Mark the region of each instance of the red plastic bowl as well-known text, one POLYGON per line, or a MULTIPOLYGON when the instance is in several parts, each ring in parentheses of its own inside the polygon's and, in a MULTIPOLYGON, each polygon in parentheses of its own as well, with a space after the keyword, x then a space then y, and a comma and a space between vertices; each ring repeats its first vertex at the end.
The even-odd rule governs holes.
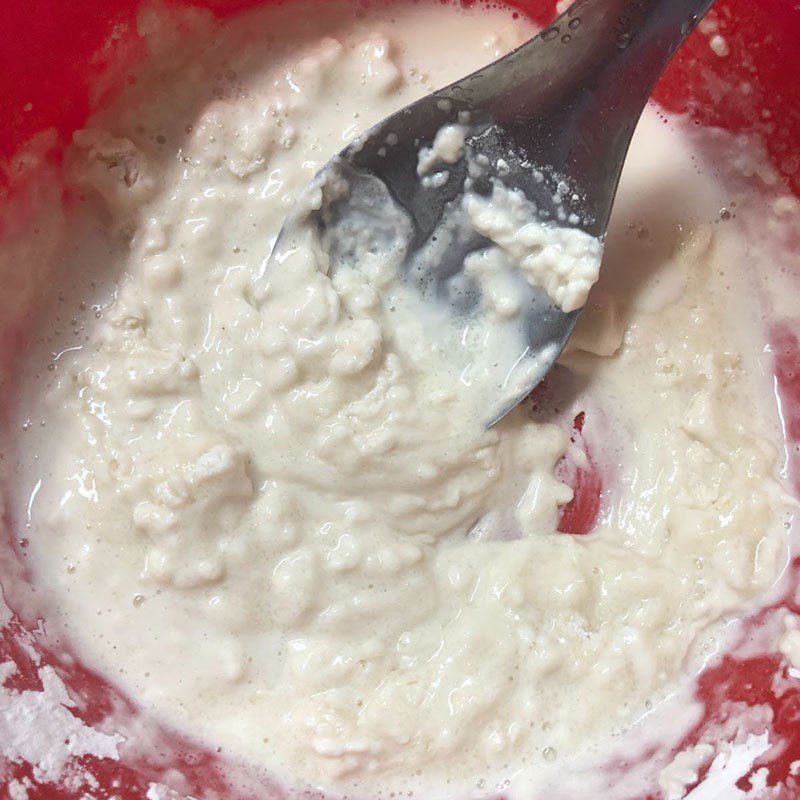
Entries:
MULTIPOLYGON (((103 102, 96 89, 111 72, 124 80, 144 54, 133 23, 141 0, 31 0, 5 4, 0 32, 0 200, 20 191, 16 154, 31 137, 45 129, 54 127, 62 144, 86 119, 92 103, 103 102)), ((770 157, 792 191, 800 191, 800 6, 787 0, 719 0, 712 13, 730 49, 724 58, 715 54, 701 30, 694 33, 657 88, 656 99, 670 111, 689 113, 697 123, 758 134, 766 141, 770 157)), ((141 712, 112 685, 80 664, 65 648, 48 641, 39 628, 20 611, 0 631, 0 663, 14 661, 18 670, 5 684, 16 692, 41 690, 39 669, 50 664, 62 678, 75 704, 69 712, 99 728, 110 714, 129 714, 143 733, 139 747, 127 749, 122 759, 76 758, 65 784, 36 783, 30 764, 0 760, 0 796, 7 797, 13 780, 26 786, 29 800, 78 800, 84 796, 142 800, 152 782, 173 783, 182 794, 227 798, 254 797, 232 786, 231 767, 218 754, 207 752, 165 730, 141 712)), ((689 747, 746 704, 763 706, 772 744, 737 785, 746 790, 756 769, 768 768, 760 777, 773 798, 800 798, 800 780, 791 774, 791 764, 800 758, 800 682, 789 679, 777 653, 744 656, 740 647, 706 669, 698 679, 697 696, 705 709, 703 720, 684 738, 680 748, 689 747)), ((800 323, 790 320, 776 322, 770 340, 787 443, 788 469, 796 491, 800 489, 800 323)), ((575 534, 591 530, 598 509, 603 477, 589 469, 572 476, 577 497, 563 512, 561 530, 575 534)), ((0 581, 17 579, 24 574, 24 542, 5 519, 0 530, 0 581)), ((223 18, 258 4, 258 0, 198 0, 177 4, 203 6, 223 18)), ((555 0, 520 0, 513 5, 543 24, 554 16, 555 0)), ((759 614, 750 624, 751 632, 778 607, 800 611, 788 596, 786 601, 759 614)), ((580 413, 574 422, 576 439, 591 422, 580 413)), ((13 330, 6 329, 0 352, 14 348, 13 330)), ((274 797, 279 792, 265 785, 256 795, 274 797)), ((623 759, 614 768, 624 771, 631 765, 623 759)), ((800 558, 791 565, 794 573, 800 573, 800 558)), ((0 213, 0 239, 4 232, 4 219, 0 213)))

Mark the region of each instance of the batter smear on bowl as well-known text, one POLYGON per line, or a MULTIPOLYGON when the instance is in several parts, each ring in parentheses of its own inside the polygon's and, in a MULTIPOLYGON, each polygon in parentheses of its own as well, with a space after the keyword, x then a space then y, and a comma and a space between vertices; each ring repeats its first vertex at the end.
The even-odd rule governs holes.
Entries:
MULTIPOLYGON (((134 84, 74 135, 61 174, 65 187, 37 232, 52 262, 53 290, 41 293, 39 328, 19 391, 14 464, 7 459, 18 527, 27 527, 28 562, 48 604, 47 618, 87 660, 176 728, 276 776, 292 791, 316 787, 334 795, 529 796, 556 771, 601 753, 605 744, 647 715, 724 643, 724 627, 769 592, 786 564, 789 503, 779 476, 777 421, 755 378, 763 330, 753 292, 769 245, 748 239, 745 226, 719 216, 733 191, 714 173, 698 135, 648 109, 637 132, 623 177, 599 277, 569 348, 539 398, 558 391, 560 407, 529 401, 487 432, 469 361, 514 302, 489 263, 473 264, 488 298, 481 328, 466 322, 437 337, 385 262, 327 273, 325 259, 304 247, 264 271, 285 215, 318 169, 356 135, 401 106, 503 54, 533 34, 529 24, 500 8, 455 9, 431 3, 369 7, 293 4, 255 12, 220 26, 198 13, 185 17, 180 41, 169 13, 150 9, 139 22, 152 56, 134 84), (604 489, 594 526, 578 535, 561 533, 563 510, 574 500, 569 478, 592 468, 604 489)), ((497 228, 495 249, 514 253, 518 236, 475 200, 474 216, 497 228)))

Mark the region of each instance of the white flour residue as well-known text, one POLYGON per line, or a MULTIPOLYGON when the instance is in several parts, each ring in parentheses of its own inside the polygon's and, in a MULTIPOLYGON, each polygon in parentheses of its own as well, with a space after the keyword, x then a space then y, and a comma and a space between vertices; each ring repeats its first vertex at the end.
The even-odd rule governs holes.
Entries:
POLYGON ((443 126, 437 133, 431 146, 422 148, 419 155, 417 170, 418 175, 423 176, 429 173, 435 165, 442 163, 453 164, 460 160, 464 153, 466 134, 466 127, 455 124, 443 126))
POLYGON ((169 787, 159 783, 150 783, 146 795, 146 800, 194 800, 189 795, 182 795, 169 787))
POLYGON ((494 242, 510 268, 518 270, 532 286, 541 287, 566 314, 585 305, 590 289, 598 279, 602 249, 600 240, 578 229, 545 224, 539 218, 535 207, 519 189, 509 189, 495 180, 490 198, 472 194, 465 199, 466 213, 475 230, 494 242))
MULTIPOLYGON (((13 763, 27 762, 33 765, 33 777, 40 782, 55 782, 60 778, 71 759, 88 755, 100 758, 118 759, 118 746, 124 740, 116 734, 104 734, 90 727, 68 710, 75 706, 64 685, 52 667, 44 666, 38 672, 43 687, 42 691, 15 692, 0 685, 0 752, 13 763)), ((16 666, 9 662, 0 666, 0 677, 3 685, 16 671, 16 666)), ((24 787, 20 784, 17 790, 21 798, 24 787)))
POLYGON ((28 800, 29 797, 26 785, 22 782, 15 779, 10 782, 8 789, 10 800, 28 800))
POLYGON ((727 41, 724 37, 718 34, 713 35, 709 41, 709 45, 713 52, 719 57, 725 57, 729 55, 730 51, 727 41))
POLYGON ((745 741, 737 743, 724 742, 713 748, 717 753, 702 782, 686 796, 684 800, 740 800, 764 800, 765 770, 758 770, 751 778, 752 788, 746 792, 737 787, 736 783, 751 770, 756 760, 771 747, 767 731, 759 735, 749 734, 745 741))
POLYGON ((659 784, 664 800, 681 800, 685 795, 687 787, 698 780, 701 767, 710 759, 714 752, 714 748, 710 744, 700 743, 677 754, 673 760, 659 775, 659 784))

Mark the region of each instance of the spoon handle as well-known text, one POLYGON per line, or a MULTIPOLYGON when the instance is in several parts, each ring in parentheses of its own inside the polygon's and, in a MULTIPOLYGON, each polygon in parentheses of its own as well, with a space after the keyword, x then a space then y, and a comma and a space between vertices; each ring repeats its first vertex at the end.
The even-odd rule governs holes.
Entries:
POLYGON ((467 95, 476 106, 487 108, 510 138, 509 144, 525 153, 532 162, 547 165, 571 179, 586 193, 587 206, 592 208, 596 235, 604 232, 622 166, 635 126, 656 82, 678 48, 715 0, 579 0, 541 33, 505 57, 461 81, 461 96, 467 95))

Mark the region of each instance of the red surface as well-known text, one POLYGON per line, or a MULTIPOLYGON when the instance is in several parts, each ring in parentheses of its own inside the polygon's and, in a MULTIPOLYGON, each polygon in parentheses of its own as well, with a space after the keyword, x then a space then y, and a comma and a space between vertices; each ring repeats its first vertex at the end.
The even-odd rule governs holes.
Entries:
POLYGON ((557 477, 572 487, 574 495, 571 501, 562 508, 558 528, 561 533, 577 535, 584 535, 592 532, 597 522, 600 510, 603 491, 603 476, 584 434, 584 427, 586 423, 586 414, 582 410, 574 417, 571 442, 584 452, 588 463, 584 466, 557 471, 557 477))
MULTIPOLYGON (((139 0, 29 0, 4 5, 0 37, 0 194, 13 185, 16 168, 12 157, 24 142, 47 127, 55 127, 61 143, 86 119, 99 77, 114 74, 121 81, 142 54, 134 22, 139 0)), ((790 0, 719 0, 714 12, 732 52, 723 59, 711 52, 706 35, 694 34, 657 89, 657 97, 669 110, 688 111, 700 123, 763 133, 775 165, 795 191, 800 187, 800 55, 800 13, 790 0)), ((769 767, 768 785, 783 786, 781 797, 800 798, 800 791, 789 774, 789 764, 800 757, 800 692, 786 678, 777 656, 733 656, 706 670, 699 679, 698 696, 706 710, 703 720, 682 743, 688 746, 726 723, 739 703, 762 704, 770 710, 775 747, 761 760, 769 767)), ((143 724, 152 732, 152 747, 125 762, 89 760, 86 764, 99 782, 100 790, 83 783, 79 769, 69 790, 48 785, 27 789, 31 800, 76 800, 88 792, 96 797, 141 800, 151 780, 161 779, 169 766, 176 765, 187 779, 180 789, 201 796, 215 790, 223 799, 244 796, 229 786, 230 769, 218 754, 206 753, 146 720, 143 724)), ((6 685, 20 691, 39 688, 36 666, 29 653, 56 667, 77 703, 73 713, 95 724, 113 709, 136 713, 135 708, 108 683, 65 656, 65 648, 45 649, 40 634, 25 629, 18 620, 0 631, 0 662, 13 660, 20 670, 6 685)), ((800 349, 796 325, 789 321, 774 326, 771 341, 786 433, 790 472, 800 490, 800 349)), ((604 480, 585 441, 592 421, 579 413, 573 423, 573 437, 587 452, 590 467, 571 472, 575 498, 563 511, 560 528, 564 533, 583 534, 591 532, 600 509, 604 480)), ((223 16, 255 4, 257 0, 201 0, 195 2, 223 16)), ((13 778, 31 778, 29 767, 0 763, 0 798, 13 778)), ((554 2, 516 2, 543 22, 552 16, 554 2)), ((9 556, 14 546, 14 534, 5 525, 8 542, 0 573, 15 569, 9 556)))

